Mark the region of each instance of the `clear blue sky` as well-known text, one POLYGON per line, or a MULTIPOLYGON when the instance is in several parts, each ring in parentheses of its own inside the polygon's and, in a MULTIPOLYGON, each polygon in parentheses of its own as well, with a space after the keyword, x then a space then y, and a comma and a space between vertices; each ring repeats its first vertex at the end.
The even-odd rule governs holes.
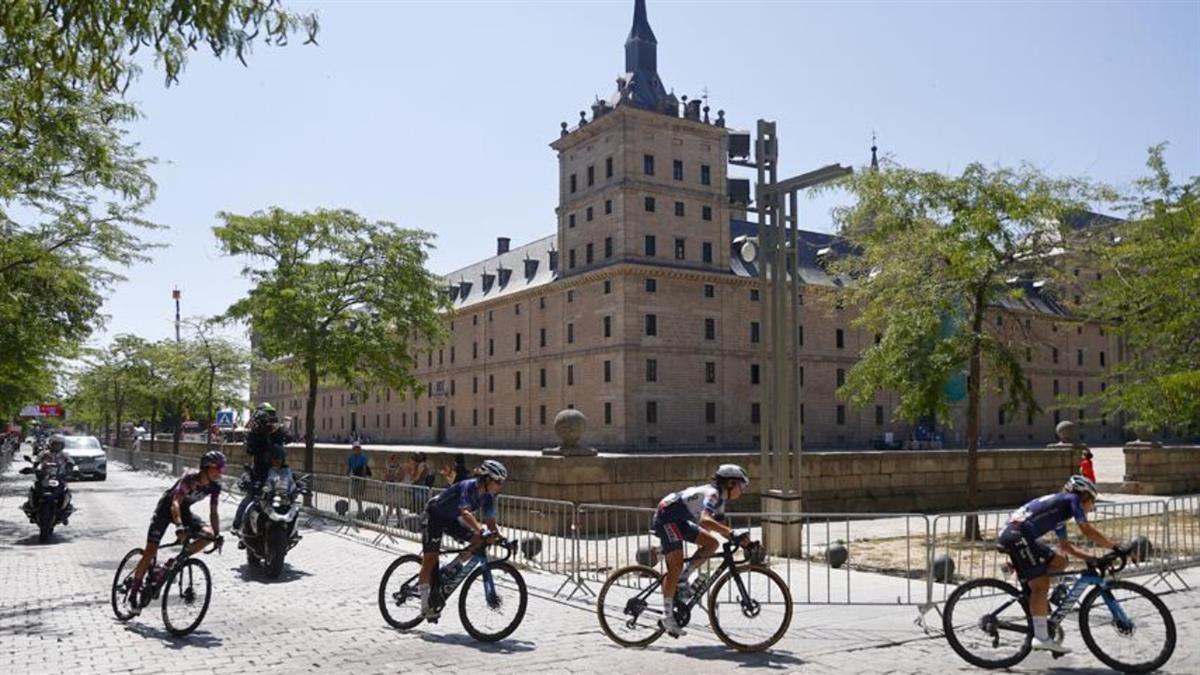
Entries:
MULTIPOLYGON (((555 231, 556 156, 549 146, 564 119, 573 123, 596 96, 610 94, 623 67, 623 43, 631 22, 633 0, 514 2, 488 1, 287 3, 321 14, 320 45, 255 49, 247 67, 200 53, 193 56, 179 86, 164 89, 160 72, 148 70, 130 93, 147 116, 130 130, 145 152, 160 159, 153 172, 160 192, 148 215, 171 228, 152 237, 170 246, 130 271, 104 309, 112 317, 107 333, 130 332, 154 339, 172 334, 170 288, 182 289, 185 316, 219 313, 246 290, 238 262, 220 258, 211 233, 217 211, 248 212, 273 205, 296 210, 337 206, 438 234, 432 269, 445 272, 491 254, 497 236, 511 236, 516 245, 555 231)), ((659 41, 659 75, 678 94, 698 95, 707 86, 713 109, 723 108, 732 127, 751 128, 758 117, 778 121, 784 170, 789 175, 834 162, 861 165, 868 160, 872 129, 878 132, 880 149, 905 165, 954 173, 971 161, 1005 165, 1028 161, 1053 174, 1082 175, 1121 185, 1142 174, 1147 146, 1169 140, 1168 163, 1179 176, 1200 174, 1200 2, 829 2, 648 0, 648 16, 659 41)), ((805 207, 805 228, 829 230, 829 198, 805 207)))

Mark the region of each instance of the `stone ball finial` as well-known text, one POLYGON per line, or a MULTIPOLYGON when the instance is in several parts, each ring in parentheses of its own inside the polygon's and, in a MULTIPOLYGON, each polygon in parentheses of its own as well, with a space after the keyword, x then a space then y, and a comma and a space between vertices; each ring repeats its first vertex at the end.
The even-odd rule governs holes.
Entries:
POLYGON ((1075 423, 1069 420, 1063 420, 1056 425, 1055 432, 1060 442, 1067 444, 1072 444, 1076 441, 1077 433, 1077 427, 1075 423))
POLYGON ((578 447, 586 427, 586 417, 578 409, 564 409, 557 414, 554 421, 554 430, 561 440, 563 448, 568 448, 578 447))
POLYGON ((568 123, 564 121, 561 123, 561 127, 560 136, 564 136, 568 135, 568 123))

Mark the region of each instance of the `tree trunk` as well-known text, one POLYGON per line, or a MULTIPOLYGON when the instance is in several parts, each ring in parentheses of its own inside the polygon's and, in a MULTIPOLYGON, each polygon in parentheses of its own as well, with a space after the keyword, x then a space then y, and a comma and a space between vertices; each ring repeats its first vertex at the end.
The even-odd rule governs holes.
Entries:
POLYGON ((213 425, 213 393, 215 373, 215 366, 210 363, 207 393, 207 418, 206 422, 208 426, 206 437, 206 452, 211 450, 211 433, 213 425))
MULTIPOLYGON (((306 403, 305 436, 304 440, 305 444, 304 465, 306 473, 314 473, 315 457, 314 441, 315 437, 315 415, 318 381, 318 373, 315 361, 310 361, 306 364, 308 377, 308 393, 306 403)), ((311 495, 305 495, 306 505, 311 505, 311 495)))
POLYGON ((114 378, 113 384, 115 415, 115 436, 114 447, 121 447, 121 419, 123 411, 123 398, 120 396, 118 384, 114 378))
POLYGON ((177 455, 179 454, 179 446, 182 430, 183 417, 182 416, 183 406, 181 403, 176 405, 175 409, 176 417, 176 426, 172 438, 172 454, 177 455))
POLYGON ((111 418, 109 413, 107 411, 104 415, 104 445, 113 445, 112 440, 111 418))
MULTIPOLYGON (((972 321, 971 346, 969 360, 968 401, 966 426, 967 440, 967 510, 973 513, 977 508, 978 458, 978 440, 980 424, 979 415, 981 384, 981 349, 982 328, 984 317, 984 290, 980 288, 975 291, 972 321)), ((964 538, 971 540, 980 540, 978 516, 972 515, 965 519, 964 538)))
POLYGON ((155 442, 157 422, 158 406, 158 402, 156 398, 152 403, 152 407, 150 425, 150 451, 155 453, 155 442))

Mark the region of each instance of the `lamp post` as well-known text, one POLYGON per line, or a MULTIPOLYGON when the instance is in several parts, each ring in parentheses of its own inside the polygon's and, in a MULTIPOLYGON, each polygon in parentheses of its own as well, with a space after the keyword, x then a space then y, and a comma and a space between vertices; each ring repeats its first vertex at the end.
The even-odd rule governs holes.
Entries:
MULTIPOLYGON (((797 353, 801 306, 800 244, 798 231, 799 191, 848 175, 852 170, 837 163, 783 180, 778 179, 778 139, 775 122, 758 119, 753 160, 731 160, 732 164, 757 169, 756 198, 757 236, 744 238, 739 249, 743 260, 756 266, 760 301, 760 327, 759 354, 764 372, 763 400, 760 404, 760 432, 759 439, 762 479, 764 485, 762 511, 770 513, 800 514, 801 510, 801 464, 800 367, 797 353)), ((800 547, 800 537, 791 535, 790 525, 796 520, 766 522, 764 537, 769 552, 776 554, 797 553, 800 547)))
POLYGON ((181 342, 180 326, 181 322, 180 315, 180 308, 181 292, 177 287, 172 289, 172 295, 175 305, 175 336, 177 343, 181 342))

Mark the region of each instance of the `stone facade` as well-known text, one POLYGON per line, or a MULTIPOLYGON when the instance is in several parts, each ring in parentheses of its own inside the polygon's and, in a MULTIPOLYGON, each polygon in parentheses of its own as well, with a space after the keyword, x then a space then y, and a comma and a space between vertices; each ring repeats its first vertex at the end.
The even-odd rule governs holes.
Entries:
POLYGON ((1135 442, 1124 445, 1125 464, 1124 491, 1137 494, 1166 495, 1189 494, 1200 491, 1200 445, 1163 446, 1156 443, 1135 442))

